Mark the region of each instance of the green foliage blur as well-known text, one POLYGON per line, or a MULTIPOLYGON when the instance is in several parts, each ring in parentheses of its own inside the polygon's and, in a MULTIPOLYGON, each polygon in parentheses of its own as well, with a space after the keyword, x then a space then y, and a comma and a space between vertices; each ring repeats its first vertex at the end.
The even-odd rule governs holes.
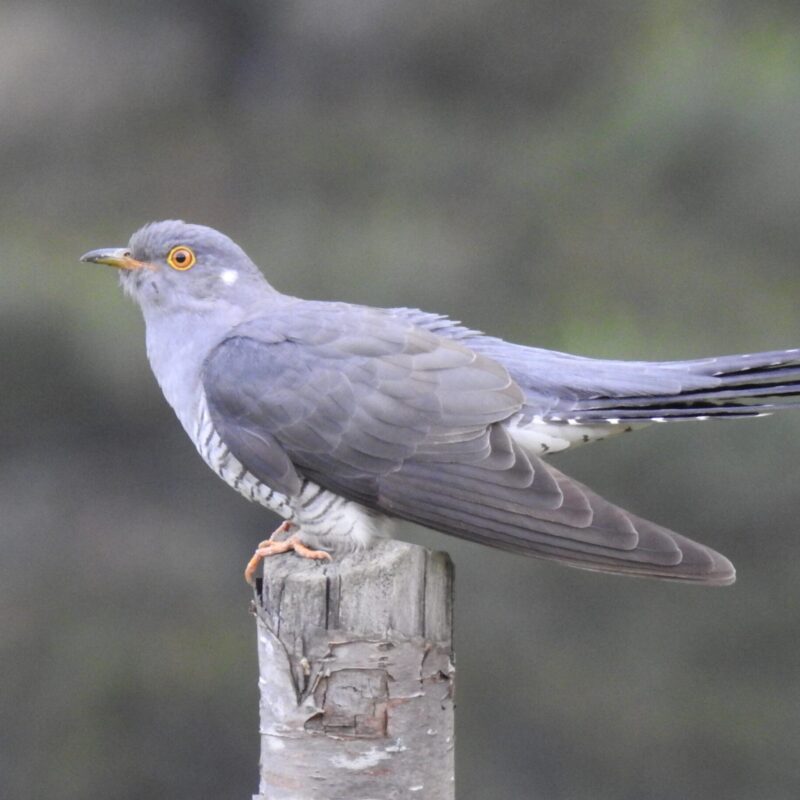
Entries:
MULTIPOLYGON (((240 568, 275 519, 235 495, 200 462, 156 388, 145 360, 142 322, 108 270, 76 261, 89 248, 124 244, 132 231, 148 220, 177 217, 218 227, 237 240, 283 292, 371 304, 420 306, 516 341, 610 358, 680 358, 800 345, 800 7, 794 2, 475 0, 444 4, 413 0, 207 1, 4 0, 0 8, 0 780, 0 798, 129 799, 246 798, 256 791, 258 749, 255 638, 240 568)), ((592 575, 495 552, 405 525, 403 537, 450 551, 457 568, 458 800, 786 800, 800 796, 800 413, 765 420, 664 426, 559 457, 557 464, 618 503, 723 550, 739 567, 739 582, 731 589, 709 590, 592 575)))

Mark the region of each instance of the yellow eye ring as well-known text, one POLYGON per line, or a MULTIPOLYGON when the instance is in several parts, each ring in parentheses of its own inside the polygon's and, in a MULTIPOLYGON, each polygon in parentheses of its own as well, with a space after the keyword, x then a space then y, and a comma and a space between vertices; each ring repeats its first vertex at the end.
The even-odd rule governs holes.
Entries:
POLYGON ((190 248, 184 245, 180 245, 172 248, 167 256, 166 260, 169 266, 178 271, 185 271, 191 268, 196 262, 196 257, 194 251, 190 248))

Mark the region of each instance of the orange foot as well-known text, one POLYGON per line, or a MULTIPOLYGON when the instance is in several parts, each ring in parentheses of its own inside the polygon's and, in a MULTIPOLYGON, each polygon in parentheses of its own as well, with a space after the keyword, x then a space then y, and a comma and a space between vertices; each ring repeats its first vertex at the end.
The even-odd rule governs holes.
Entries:
POLYGON ((264 558, 293 550, 301 557, 316 560, 331 560, 330 554, 324 551, 311 549, 301 541, 299 535, 295 534, 284 540, 275 540, 273 537, 280 533, 288 532, 293 527, 293 523, 285 521, 271 534, 270 538, 261 542, 244 570, 244 576, 247 583, 251 585, 255 584, 255 573, 264 558))

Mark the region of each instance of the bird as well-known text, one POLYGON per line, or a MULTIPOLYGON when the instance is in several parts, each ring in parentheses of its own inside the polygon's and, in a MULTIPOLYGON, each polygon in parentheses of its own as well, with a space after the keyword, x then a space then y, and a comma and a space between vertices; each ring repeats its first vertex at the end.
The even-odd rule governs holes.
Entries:
POLYGON ((481 544, 593 571, 719 586, 735 581, 734 565, 717 551, 616 506, 545 460, 554 453, 659 423, 762 416, 800 403, 800 348, 678 361, 604 360, 506 342, 441 315, 410 308, 383 308, 294 297, 277 291, 239 245, 218 230, 177 220, 148 223, 132 235, 127 246, 92 250, 80 260, 118 268, 121 287, 139 306, 144 318, 147 357, 161 390, 206 464, 235 490, 284 518, 274 534, 259 544, 244 573, 251 584, 262 559, 288 551, 319 561, 369 547, 378 539, 392 535, 392 521, 400 519, 481 544))

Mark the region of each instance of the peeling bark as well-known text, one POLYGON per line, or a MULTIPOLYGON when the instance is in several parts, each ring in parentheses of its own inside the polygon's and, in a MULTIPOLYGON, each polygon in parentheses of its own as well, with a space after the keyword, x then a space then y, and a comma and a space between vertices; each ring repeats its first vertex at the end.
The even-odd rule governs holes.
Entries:
POLYGON ((368 551, 352 554, 331 562, 311 562, 290 556, 268 559, 256 596, 260 680, 261 782, 256 800, 453 800, 453 733, 452 566, 447 555, 400 542, 382 541, 368 551))

